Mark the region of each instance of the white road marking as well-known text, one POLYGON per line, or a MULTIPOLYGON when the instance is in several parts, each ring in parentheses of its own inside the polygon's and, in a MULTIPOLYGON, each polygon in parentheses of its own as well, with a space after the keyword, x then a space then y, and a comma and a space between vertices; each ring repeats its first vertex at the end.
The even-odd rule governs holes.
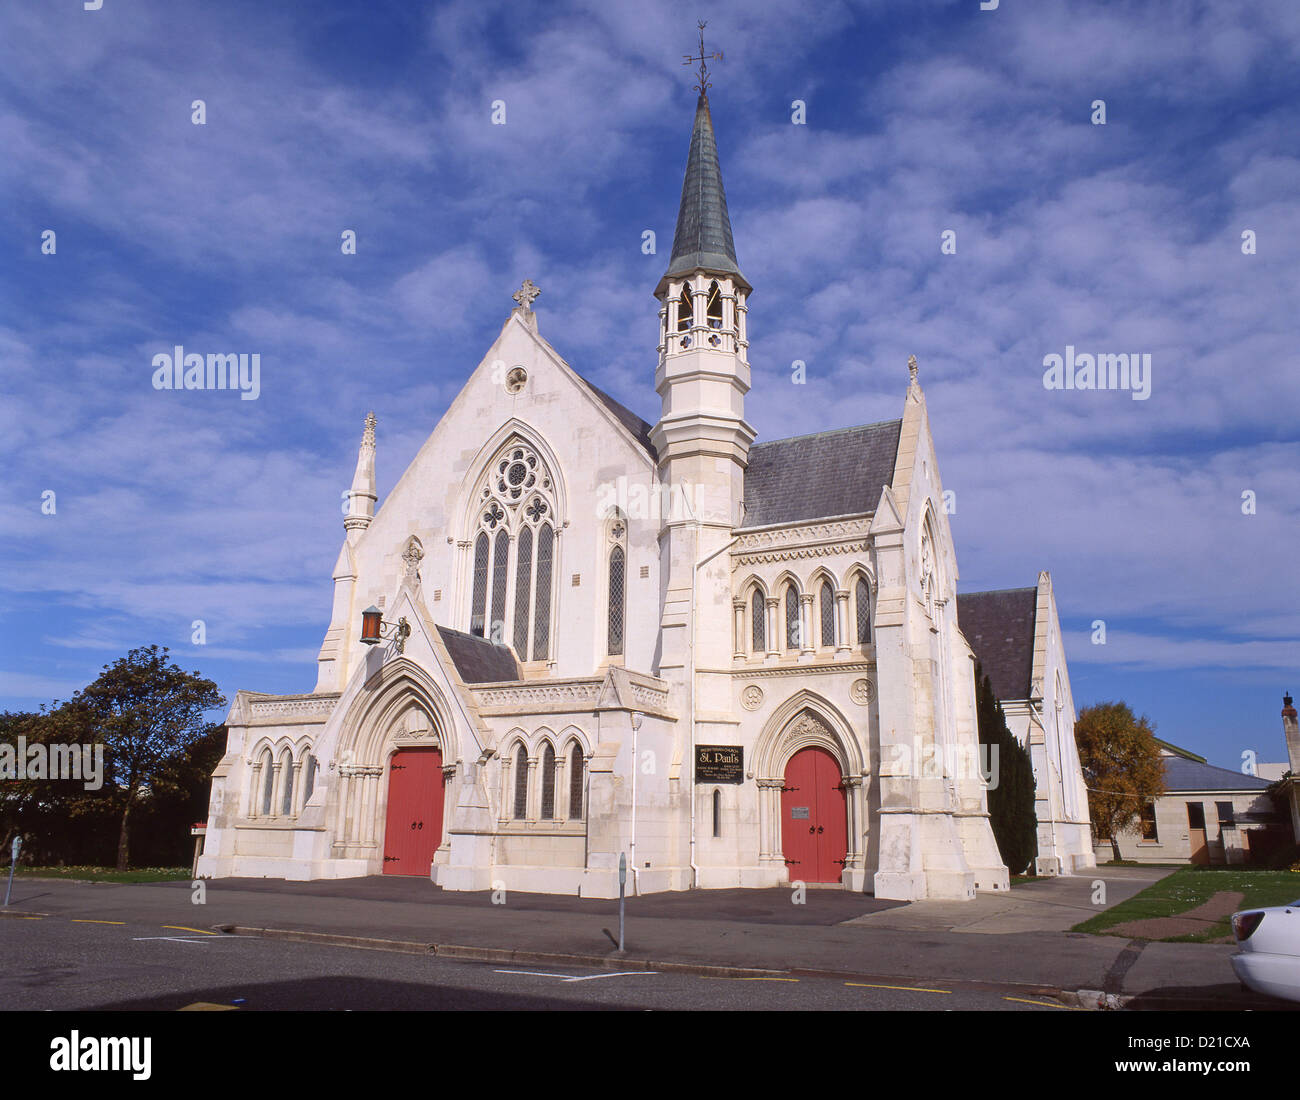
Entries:
POLYGON ((204 943, 212 942, 206 939, 179 937, 172 937, 158 936, 156 937, 134 937, 134 941, 162 940, 174 942, 193 943, 205 944, 204 943))
POLYGON ((603 978, 652 974, 657 972, 649 971, 617 972, 604 972, 583 976, 576 976, 544 972, 516 970, 494 969, 495 973, 556 978, 567 982, 582 981, 603 978))

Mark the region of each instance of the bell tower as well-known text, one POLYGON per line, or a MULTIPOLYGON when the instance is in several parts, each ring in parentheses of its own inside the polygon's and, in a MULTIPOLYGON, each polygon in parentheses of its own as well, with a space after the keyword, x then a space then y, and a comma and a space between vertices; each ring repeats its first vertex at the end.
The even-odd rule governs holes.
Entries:
POLYGON ((697 102, 671 257, 654 293, 660 303, 660 334, 655 386, 661 398, 661 414, 650 435, 659 463, 662 613, 658 673, 672 684, 673 705, 689 719, 679 731, 685 778, 694 774, 688 746, 732 735, 733 727, 715 724, 731 707, 729 670, 733 655, 731 563, 725 552, 743 518, 744 474, 755 431, 744 419, 744 398, 750 387, 746 326, 747 301, 751 288, 738 265, 720 169, 708 95, 709 85, 701 24, 701 57, 687 59, 700 62, 697 102))

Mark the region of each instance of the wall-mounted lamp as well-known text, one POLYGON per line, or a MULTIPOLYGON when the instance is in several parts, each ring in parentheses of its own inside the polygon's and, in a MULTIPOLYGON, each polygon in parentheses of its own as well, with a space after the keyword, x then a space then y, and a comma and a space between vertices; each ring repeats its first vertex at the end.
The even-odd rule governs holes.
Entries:
POLYGON ((405 640, 411 633, 410 626, 404 616, 395 623, 383 621, 381 609, 372 605, 363 611, 360 641, 367 645, 375 645, 386 638, 393 638, 397 653, 403 653, 405 640), (384 627, 390 628, 390 633, 384 634, 384 627))

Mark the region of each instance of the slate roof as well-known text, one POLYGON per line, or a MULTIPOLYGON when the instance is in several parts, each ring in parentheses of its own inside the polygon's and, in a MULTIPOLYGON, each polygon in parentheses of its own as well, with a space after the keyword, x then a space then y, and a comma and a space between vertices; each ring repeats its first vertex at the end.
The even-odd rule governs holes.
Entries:
POLYGON ((717 154, 716 143, 707 96, 701 93, 698 100, 670 262, 665 278, 686 273, 698 267, 721 273, 733 274, 743 279, 736 258, 733 238, 717 154))
POLYGON ((518 667, 512 652, 508 647, 495 644, 483 638, 439 625, 437 628, 462 680, 469 684, 519 680, 520 676, 518 667))
POLYGON ((578 378, 634 437, 652 459, 657 461, 656 453, 650 439, 652 426, 580 374, 574 371, 578 378))
POLYGON ((957 594, 958 625, 975 653, 984 673, 989 676, 994 694, 1001 701, 1029 699, 1032 674, 1037 588, 1026 588, 957 594))
POLYGON ((1269 781, 1235 771, 1179 757, 1163 757, 1166 792, 1187 791, 1262 791, 1270 786, 1269 781))
POLYGON ((902 420, 896 420, 753 444, 750 450, 745 478, 745 510, 741 525, 746 528, 807 521, 843 515, 874 512, 883 486, 892 483, 902 420))

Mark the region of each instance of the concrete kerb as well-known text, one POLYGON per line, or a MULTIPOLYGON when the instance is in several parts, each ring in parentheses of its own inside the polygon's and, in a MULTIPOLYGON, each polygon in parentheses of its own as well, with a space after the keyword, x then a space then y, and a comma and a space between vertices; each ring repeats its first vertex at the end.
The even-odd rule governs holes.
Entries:
MULTIPOLYGON (((260 928, 223 924, 212 926, 214 931, 328 945, 432 956, 463 961, 586 967, 609 970, 623 969, 644 970, 733 979, 816 978, 859 981, 871 984, 885 984, 907 988, 924 979, 848 972, 805 969, 782 970, 674 962, 633 957, 615 951, 607 956, 548 952, 389 940, 285 929, 260 928)), ((946 985, 973 990, 1013 991, 1024 995, 1053 998, 1070 1007, 1090 1009, 1123 1007, 1118 1003, 1100 1003, 1086 991, 1074 993, 1037 985, 942 979, 946 985)), ((1107 1002, 1125 1001, 1129 999, 1097 994, 1107 1002)))

